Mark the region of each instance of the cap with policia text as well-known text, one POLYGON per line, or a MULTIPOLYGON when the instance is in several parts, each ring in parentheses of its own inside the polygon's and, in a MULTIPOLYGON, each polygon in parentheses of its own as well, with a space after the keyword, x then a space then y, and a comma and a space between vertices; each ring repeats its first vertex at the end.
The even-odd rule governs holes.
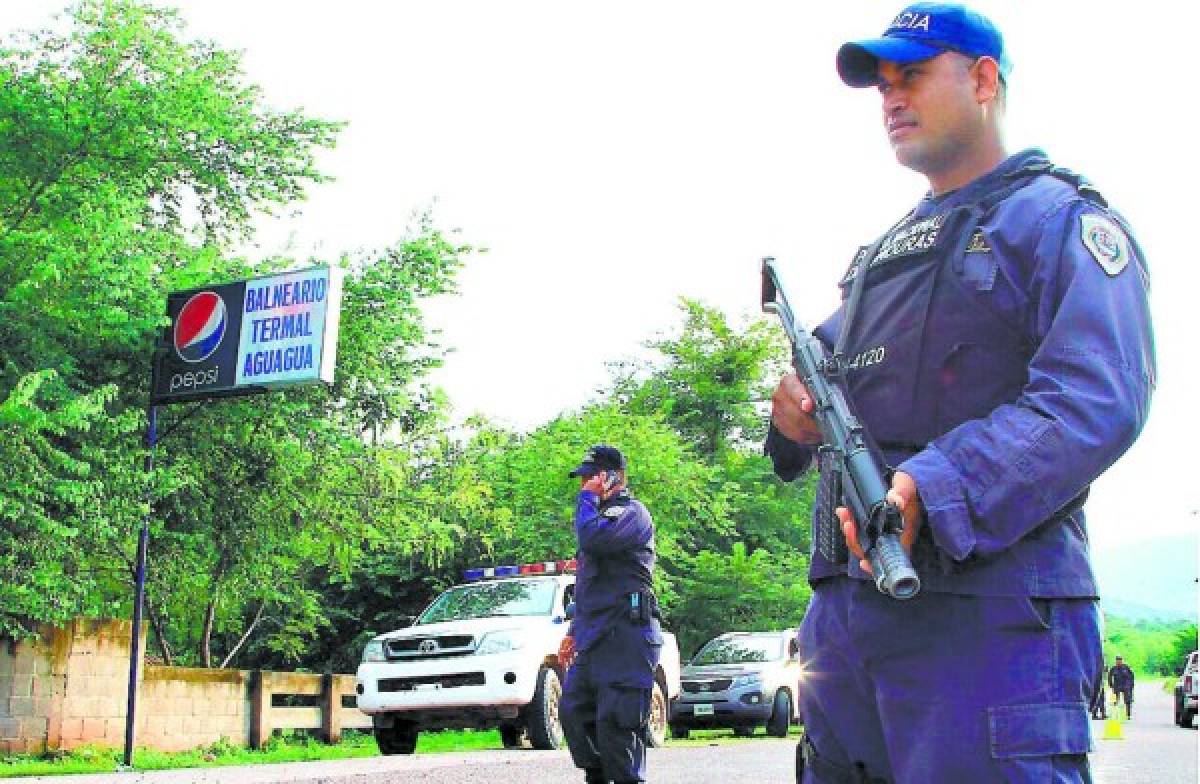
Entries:
POLYGON ((582 459, 581 464, 569 473, 567 477, 590 477, 602 471, 611 471, 624 470, 626 466, 626 460, 619 450, 612 446, 600 444, 590 447, 582 459))
POLYGON ((844 82, 851 87, 870 87, 878 84, 878 64, 881 59, 904 65, 929 59, 949 50, 973 57, 988 56, 997 61, 1001 77, 1006 80, 1012 68, 1000 31, 991 21, 982 15, 961 5, 923 2, 911 5, 898 14, 881 37, 845 43, 839 50, 837 56, 837 70, 844 82))

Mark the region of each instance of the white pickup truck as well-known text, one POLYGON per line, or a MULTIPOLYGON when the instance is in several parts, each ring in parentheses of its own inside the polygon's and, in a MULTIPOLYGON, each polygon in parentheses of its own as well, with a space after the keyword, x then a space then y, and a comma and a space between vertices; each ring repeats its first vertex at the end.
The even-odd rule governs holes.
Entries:
POLYGON ((1188 656, 1174 689, 1175 714, 1174 719, 1177 726, 1190 728, 1196 715, 1200 701, 1200 667, 1198 663, 1199 654, 1194 651, 1188 656))
MULTIPOLYGON (((558 712, 564 674, 557 652, 568 627, 566 609, 574 593, 573 562, 559 561, 467 571, 469 582, 451 587, 435 598, 410 627, 381 634, 367 643, 357 674, 358 708, 371 716, 376 739, 383 754, 412 754, 420 732, 456 728, 499 728, 504 747, 516 748, 528 741, 535 749, 556 749, 564 744, 558 712)), ((649 744, 664 744, 671 700, 680 695, 680 660, 676 638, 667 632, 656 675, 649 744)))

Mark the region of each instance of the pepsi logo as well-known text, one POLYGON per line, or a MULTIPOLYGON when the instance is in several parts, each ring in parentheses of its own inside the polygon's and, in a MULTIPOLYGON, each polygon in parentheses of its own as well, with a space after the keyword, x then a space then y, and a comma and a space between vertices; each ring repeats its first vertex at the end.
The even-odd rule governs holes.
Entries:
POLYGON ((177 354, 183 361, 194 363, 203 361, 212 355, 220 345, 227 329, 227 312, 223 299, 212 291, 195 294, 186 302, 175 319, 174 332, 174 346, 177 354))

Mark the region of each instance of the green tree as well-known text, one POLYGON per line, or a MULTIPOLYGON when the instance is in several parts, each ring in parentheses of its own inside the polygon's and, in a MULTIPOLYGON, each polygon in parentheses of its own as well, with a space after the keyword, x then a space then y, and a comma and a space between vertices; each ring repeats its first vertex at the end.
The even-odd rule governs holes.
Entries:
POLYGON ((707 640, 727 631, 766 631, 798 626, 811 596, 806 577, 807 558, 781 558, 764 549, 749 552, 744 543, 735 542, 729 553, 702 551, 689 560, 687 571, 680 581, 680 600, 671 615, 683 655, 691 655, 707 640))
POLYGON ((1188 655, 1198 649, 1200 641, 1197 624, 1192 623, 1177 630, 1165 655, 1163 665, 1160 671, 1164 674, 1174 674, 1176 670, 1184 664, 1188 655))
POLYGON ((782 372, 782 361, 787 355, 780 331, 760 318, 739 329, 731 325, 725 315, 716 309, 685 297, 678 306, 683 318, 679 335, 656 338, 644 344, 662 357, 658 362, 615 366, 611 395, 631 412, 660 415, 702 456, 710 460, 735 447, 756 448, 765 436, 765 422, 754 406, 765 401, 782 372))
MULTIPOLYGON (((67 30, 14 36, 0 48, 0 395, 23 414, 20 424, 9 423, 2 448, 19 454, 29 481, 7 483, 0 498, 0 553, 37 548, 40 564, 32 571, 9 559, 3 579, 11 598, 0 606, 0 634, 24 634, 36 621, 62 621, 79 612, 98 614, 117 611, 108 588, 129 578, 130 541, 148 491, 138 469, 151 344, 161 321, 165 291, 240 272, 245 266, 222 256, 232 238, 246 235, 253 213, 295 199, 319 176, 312 165, 314 148, 331 145, 337 124, 266 108, 257 90, 243 83, 236 56, 207 43, 181 41, 181 26, 174 14, 131 2, 90 0, 73 7, 67 30)), ((164 489, 176 483, 164 473, 164 489)))
POLYGON ((234 244, 250 236, 253 217, 303 198, 305 188, 324 179, 314 166, 315 150, 332 145, 340 124, 270 108, 259 90, 245 81, 236 55, 208 42, 188 40, 176 14, 127 0, 86 0, 72 8, 66 30, 17 36, 0 50, 0 454, 23 469, 0 480, 0 634, 25 634, 38 622, 61 622, 76 614, 127 614, 135 537, 149 495, 155 497, 147 610, 161 653, 188 663, 216 664, 249 654, 300 662, 314 634, 331 624, 311 575, 345 578, 362 549, 423 526, 392 506, 363 516, 363 501, 410 470, 377 444, 384 439, 438 428, 445 403, 425 379, 442 354, 421 316, 420 301, 452 291, 454 275, 468 247, 452 242, 423 216, 411 235, 386 250, 333 260, 347 271, 337 381, 332 389, 311 388, 244 400, 165 409, 153 489, 140 470, 150 359, 167 291, 297 266, 285 257, 252 263, 233 254, 234 244))
POLYGON ((696 539, 692 553, 703 549, 730 554, 730 538, 744 542, 751 552, 763 547, 796 569, 806 568, 801 556, 809 550, 810 517, 815 484, 813 475, 787 485, 776 479, 769 460, 760 453, 766 431, 766 400, 783 372, 788 353, 785 339, 777 326, 761 318, 736 328, 720 310, 685 298, 679 306, 682 318, 678 333, 648 341, 646 346, 658 352, 658 359, 638 366, 616 366, 610 395, 632 414, 656 414, 676 430, 707 464, 713 483, 721 486, 730 525, 711 537, 696 539))

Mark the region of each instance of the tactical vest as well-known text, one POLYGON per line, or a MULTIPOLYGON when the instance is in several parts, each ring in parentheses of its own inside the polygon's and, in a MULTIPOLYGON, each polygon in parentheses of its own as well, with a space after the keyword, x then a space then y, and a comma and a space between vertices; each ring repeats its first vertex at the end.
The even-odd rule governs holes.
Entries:
MULTIPOLYGON (((1051 175, 1067 181, 1087 200, 1106 207, 1103 197, 1083 178, 1036 155, 1025 165, 1002 177, 996 187, 965 203, 919 215, 914 210, 873 244, 859 250, 840 284, 843 295, 843 320, 834 351, 842 364, 847 394, 882 460, 892 469, 937 438, 965 421, 986 417, 995 407, 1017 400, 1028 380, 1028 367, 1037 347, 1021 329, 993 308, 987 295, 999 270, 981 228, 994 208, 1041 175, 1051 175)), ((814 549, 832 565, 846 562, 844 539, 832 510, 840 493, 830 484, 827 460, 821 460, 822 475, 815 514, 814 549)), ((938 565, 927 526, 913 551, 913 561, 921 573, 938 565)), ((1086 491, 1070 508, 1081 506, 1086 491)), ((851 564, 851 574, 858 575, 857 564, 851 564)))

